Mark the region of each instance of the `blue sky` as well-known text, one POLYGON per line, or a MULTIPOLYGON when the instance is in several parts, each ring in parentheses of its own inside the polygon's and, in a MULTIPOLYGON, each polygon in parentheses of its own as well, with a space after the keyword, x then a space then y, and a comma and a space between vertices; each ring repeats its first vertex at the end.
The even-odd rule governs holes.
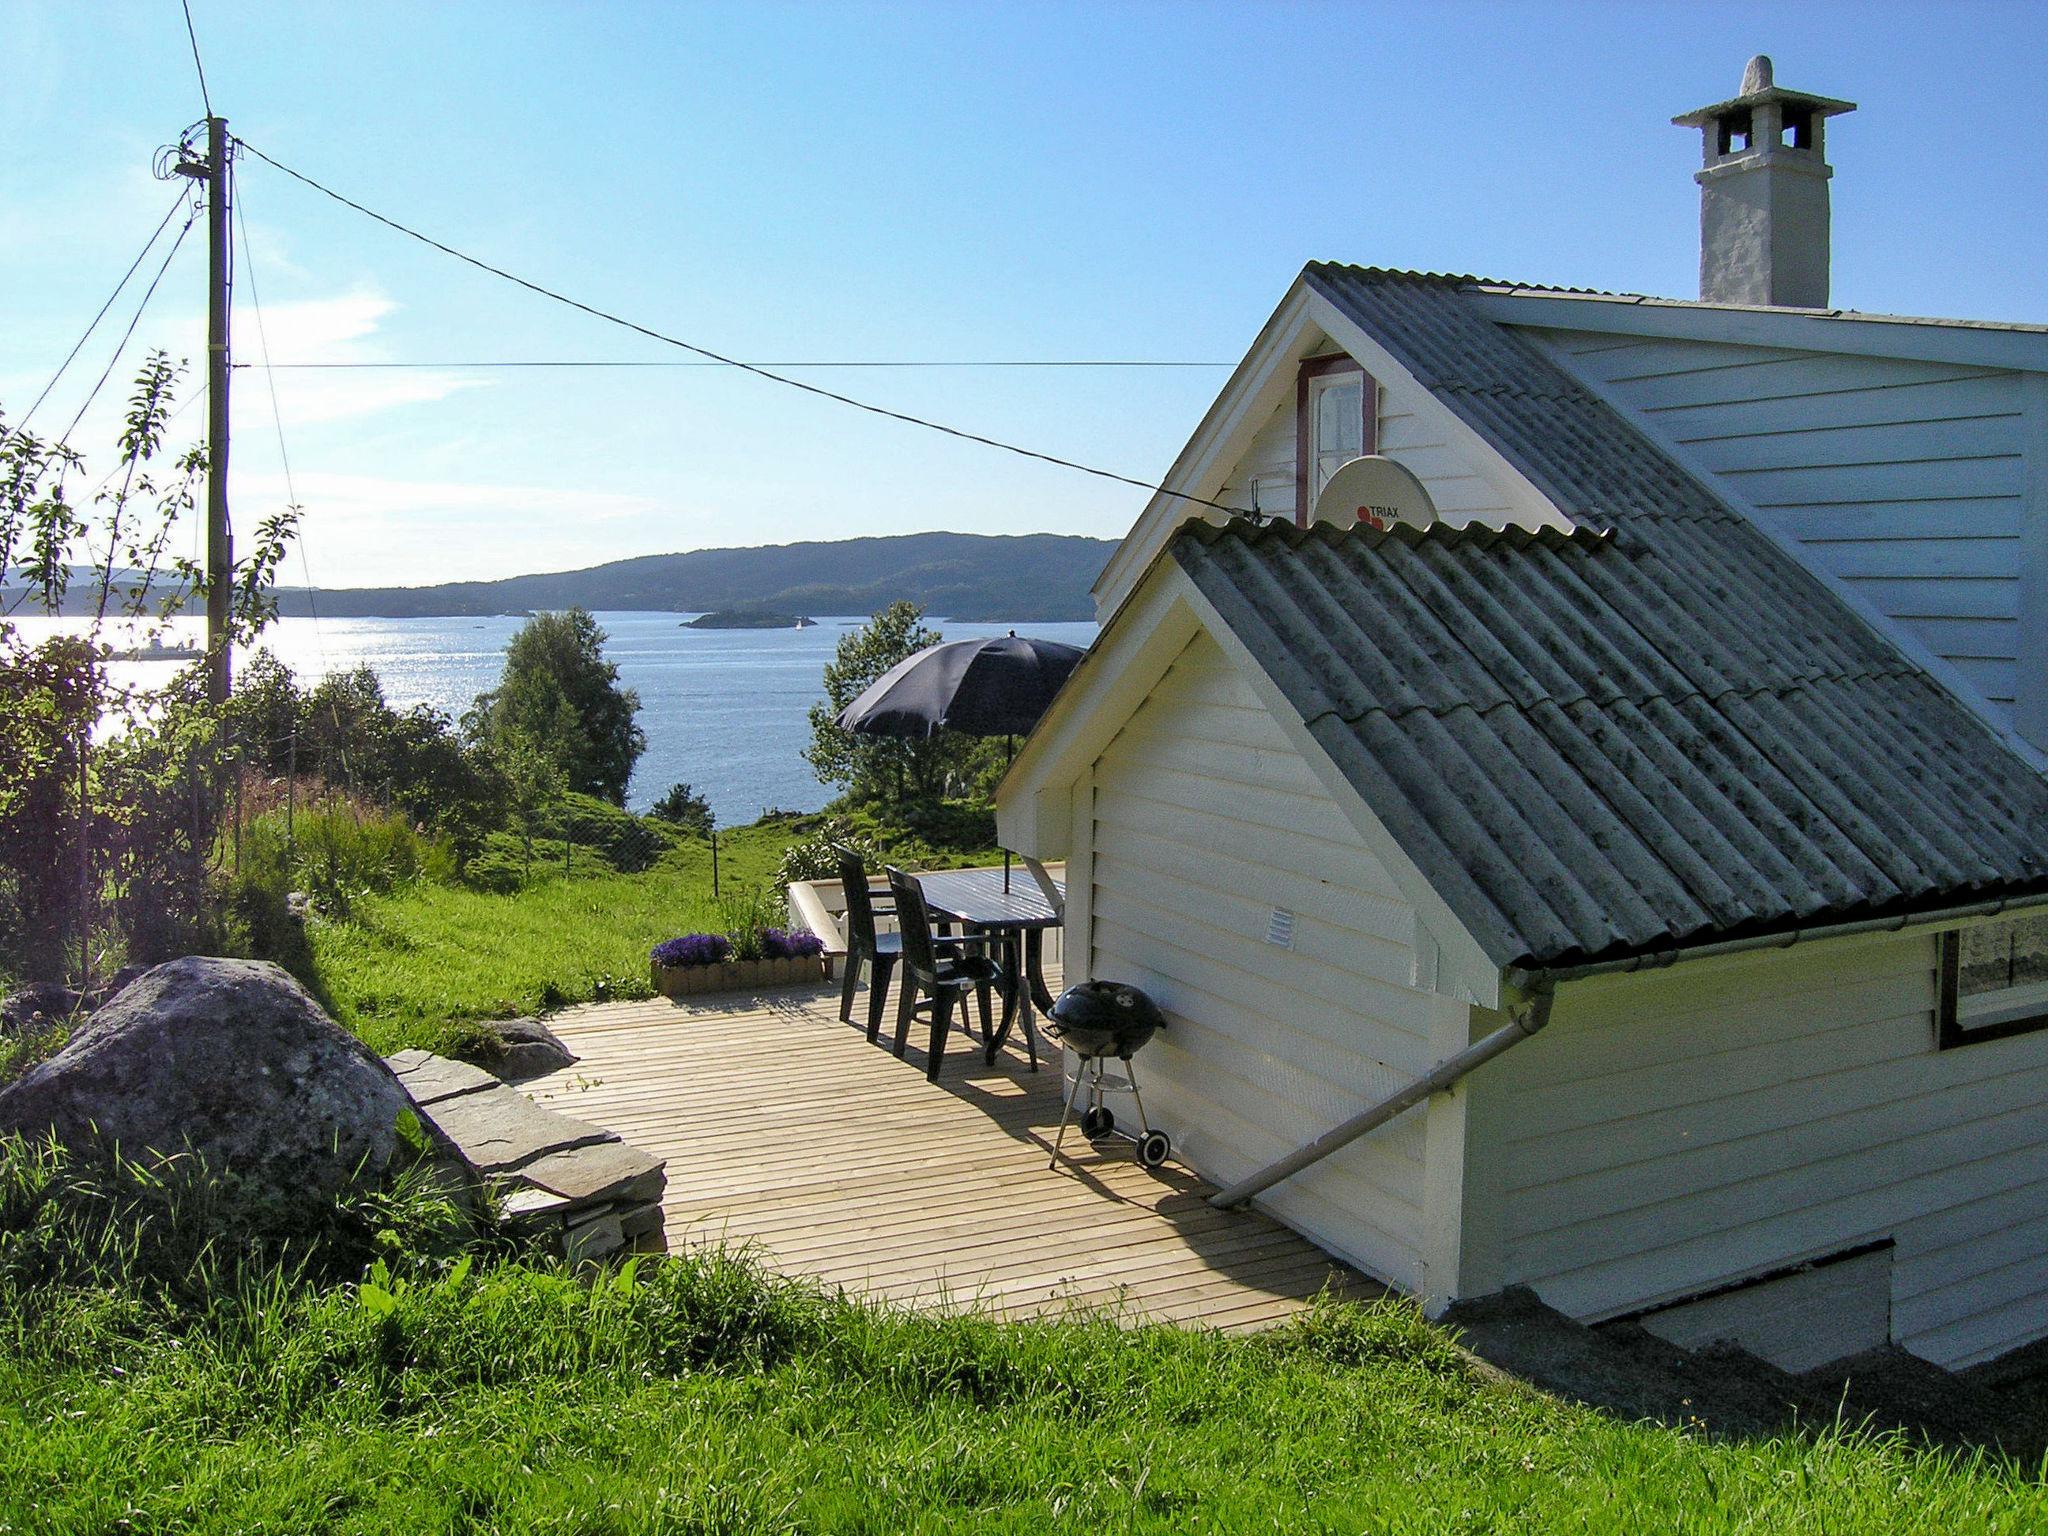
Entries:
MULTIPOLYGON (((1686 296, 1696 288, 1696 140, 1668 117, 1733 93, 1748 54, 1771 52, 1781 85, 1855 99, 1862 110, 1832 126, 1837 303, 1883 311, 2048 321, 2048 152, 2032 129, 2048 109, 2048 10, 2024 5, 1149 5, 772 6, 192 3, 216 106, 251 144, 393 216, 541 281, 721 350, 753 359, 1236 358, 1305 259, 1344 259, 1686 296)), ((512 373, 451 369, 277 375, 286 445, 305 512, 306 567, 318 584, 409 583, 580 565, 645 552, 941 528, 1122 534, 1144 494, 859 415, 718 369, 512 373)), ((171 200, 149 163, 201 110, 177 3, 0 3, 8 85, 0 100, 0 401, 14 417, 41 386, 171 200)), ((273 356, 295 359, 667 358, 674 354, 466 270, 248 162, 241 197, 273 356)), ((1222 373, 943 370, 805 375, 877 402, 1146 478, 1164 473, 1222 373)), ((235 509, 248 522, 283 499, 277 443, 261 374, 236 375, 235 509)), ((137 337, 198 361, 202 342, 203 244, 194 231, 137 337)), ((68 421, 116 332, 92 342, 36 424, 68 421)), ((237 317, 237 356, 259 356, 246 284, 237 317)), ((104 413, 80 435, 104 453, 104 413)))

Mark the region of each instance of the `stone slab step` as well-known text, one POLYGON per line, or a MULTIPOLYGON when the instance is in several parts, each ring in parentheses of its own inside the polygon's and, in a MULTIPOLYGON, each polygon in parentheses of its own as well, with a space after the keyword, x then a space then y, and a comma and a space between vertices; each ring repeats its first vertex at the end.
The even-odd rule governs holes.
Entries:
POLYGON ((548 1154, 618 1140, 614 1134, 600 1127, 542 1108, 516 1090, 500 1084, 421 1107, 480 1173, 501 1174, 514 1171, 548 1154))
POLYGON ((386 1059, 417 1106, 424 1107, 454 1097, 502 1085, 499 1078, 471 1064, 439 1056, 414 1048, 386 1059))
POLYGON ((476 1173, 497 1180, 502 1190, 501 1210, 506 1224, 537 1233, 559 1231, 563 1253, 573 1260, 599 1257, 661 1227, 666 1166, 603 1128, 542 1107, 481 1069, 417 1049, 387 1059, 421 1115, 476 1173))
POLYGON ((517 1175, 529 1184, 563 1197, 579 1206, 600 1202, 639 1204, 657 1198, 665 1185, 664 1164, 620 1141, 547 1154, 520 1168, 517 1175))

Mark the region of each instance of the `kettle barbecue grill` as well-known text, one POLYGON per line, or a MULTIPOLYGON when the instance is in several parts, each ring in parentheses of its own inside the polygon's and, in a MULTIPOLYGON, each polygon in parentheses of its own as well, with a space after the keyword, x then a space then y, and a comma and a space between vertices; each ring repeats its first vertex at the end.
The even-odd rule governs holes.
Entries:
POLYGON ((1055 1003, 1047 1019, 1047 1031, 1076 1054, 1078 1064, 1067 1086, 1062 1115, 1049 1166, 1057 1167, 1063 1137, 1077 1100, 1086 1091, 1087 1103, 1080 1120, 1081 1132, 1092 1139, 1115 1133, 1135 1143, 1140 1164, 1153 1169, 1163 1164, 1172 1151, 1169 1136, 1149 1126, 1130 1059, 1166 1023, 1157 1006, 1143 991, 1123 983, 1096 980, 1069 987, 1055 1003), (1128 1092, 1132 1097, 1138 1117, 1139 1133, 1117 1132, 1114 1113, 1103 1102, 1106 1094, 1128 1092), (1105 1063, 1112 1058, 1122 1061, 1121 1076, 1108 1073, 1105 1063))

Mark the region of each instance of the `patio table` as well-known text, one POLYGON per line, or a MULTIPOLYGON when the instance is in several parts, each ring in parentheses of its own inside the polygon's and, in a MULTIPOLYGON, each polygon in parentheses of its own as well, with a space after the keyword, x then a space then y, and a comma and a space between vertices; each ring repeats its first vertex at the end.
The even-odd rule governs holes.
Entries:
MULTIPOLYGON (((1054 1002, 1043 974, 1043 937, 1046 930, 1063 926, 1063 913, 1048 900, 1031 871, 1019 871, 1005 891, 1003 873, 993 868, 924 873, 918 877, 932 914, 959 923, 965 930, 996 935, 1020 952, 1023 985, 1017 989, 1016 1017, 1022 1021, 1030 1048, 1032 1069, 1037 1070, 1037 1035, 1033 1021, 1033 1006, 1048 1013, 1054 1002)), ((1007 1017, 1003 1028, 989 1038, 984 1055, 991 1064, 1008 1033, 1007 1017)), ((1046 875, 1046 879, 1064 902, 1064 885, 1046 875)))

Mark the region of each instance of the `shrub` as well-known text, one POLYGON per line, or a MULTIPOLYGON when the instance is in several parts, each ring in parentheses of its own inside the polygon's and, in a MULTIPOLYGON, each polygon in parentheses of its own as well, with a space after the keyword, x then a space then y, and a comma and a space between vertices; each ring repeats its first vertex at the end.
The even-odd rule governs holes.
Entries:
POLYGON ((422 837, 406 818, 337 796, 299 811, 289 824, 283 813, 271 812, 253 820, 244 833, 243 877, 278 892, 302 889, 328 914, 343 916, 362 895, 379 894, 421 878, 441 878, 453 874, 453 858, 446 846, 422 837))
POLYGON ((858 854, 871 871, 886 861, 884 846, 872 833, 861 829, 845 816, 831 816, 822 821, 809 835, 785 849, 777 869, 775 887, 785 892, 791 883, 838 879, 840 848, 848 848, 858 854))
POLYGON ((648 811, 650 817, 670 823, 699 836, 708 836, 714 827, 715 819, 706 797, 694 791, 689 784, 680 782, 671 786, 648 811))
POLYGON ((649 954, 653 962, 664 967, 676 967, 715 964, 734 958, 734 945, 722 934, 695 933, 668 940, 655 946, 649 954))
POLYGON ((804 930, 787 930, 772 927, 762 930, 761 943, 764 959, 795 959, 823 955, 825 944, 819 936, 804 930))

